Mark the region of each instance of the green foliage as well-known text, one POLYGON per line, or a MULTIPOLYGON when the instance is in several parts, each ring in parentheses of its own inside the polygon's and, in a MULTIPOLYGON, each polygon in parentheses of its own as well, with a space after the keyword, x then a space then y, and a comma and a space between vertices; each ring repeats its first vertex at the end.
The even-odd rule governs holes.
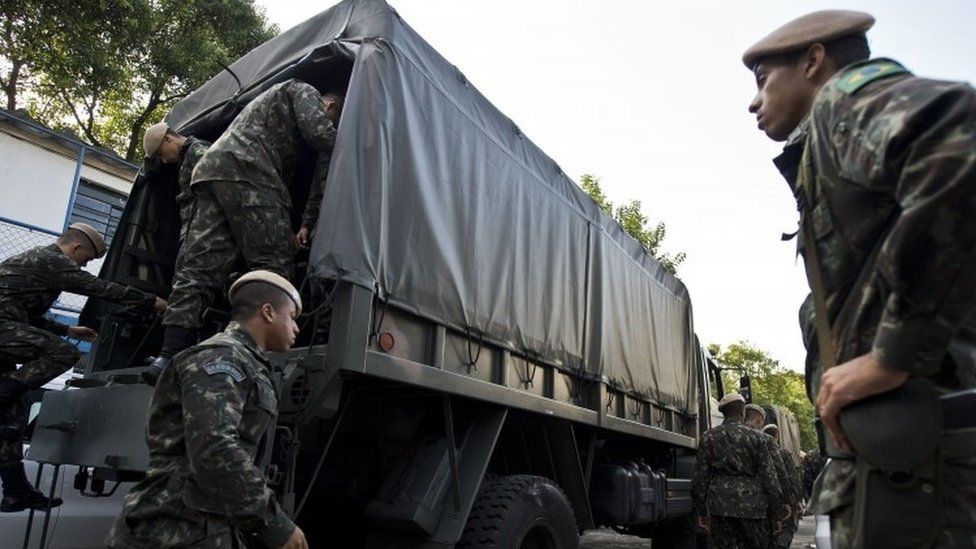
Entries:
POLYGON ((683 251, 672 256, 661 251, 661 245, 666 235, 666 226, 664 222, 660 222, 653 227, 648 227, 649 218, 641 211, 641 202, 637 200, 632 200, 614 209, 613 204, 608 200, 601 187, 599 178, 589 174, 581 176, 580 186, 596 203, 603 211, 610 215, 623 227, 625 231, 637 240, 647 252, 657 259, 667 271, 673 274, 677 274, 677 268, 685 260, 686 255, 683 251))
POLYGON ((738 369, 733 371, 722 371, 723 385, 728 389, 739 387, 739 377, 747 373, 751 379, 753 402, 780 406, 793 412, 799 424, 802 447, 804 451, 810 451, 818 445, 813 424, 814 412, 813 406, 807 396, 803 375, 783 367, 765 351, 745 340, 730 344, 723 349, 717 344, 708 345, 709 352, 725 367, 738 369))
POLYGON ((7 94, 8 109, 24 98, 31 115, 50 126, 71 128, 94 145, 112 148, 130 160, 137 158, 144 128, 163 118, 166 109, 244 53, 274 36, 278 29, 268 24, 262 12, 249 0, 22 0, 2 3, 0 10, 0 83, 7 94))

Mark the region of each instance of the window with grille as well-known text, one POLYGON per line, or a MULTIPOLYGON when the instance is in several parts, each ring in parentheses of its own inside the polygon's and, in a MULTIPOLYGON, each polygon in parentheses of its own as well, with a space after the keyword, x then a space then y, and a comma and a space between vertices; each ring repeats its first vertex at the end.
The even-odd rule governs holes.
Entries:
POLYGON ((110 245, 118 226, 125 205, 126 195, 103 187, 98 186, 87 180, 80 179, 71 215, 71 222, 83 222, 89 224, 102 234, 105 239, 106 243, 110 245))

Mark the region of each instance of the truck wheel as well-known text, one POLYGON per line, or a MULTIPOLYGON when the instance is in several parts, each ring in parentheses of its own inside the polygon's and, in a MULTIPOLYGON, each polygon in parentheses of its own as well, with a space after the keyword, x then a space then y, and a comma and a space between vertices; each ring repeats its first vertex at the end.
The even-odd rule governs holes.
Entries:
POLYGON ((523 475, 514 475, 484 479, 456 549, 577 549, 579 545, 579 536, 572 509, 561 489, 550 480, 539 476, 523 475))

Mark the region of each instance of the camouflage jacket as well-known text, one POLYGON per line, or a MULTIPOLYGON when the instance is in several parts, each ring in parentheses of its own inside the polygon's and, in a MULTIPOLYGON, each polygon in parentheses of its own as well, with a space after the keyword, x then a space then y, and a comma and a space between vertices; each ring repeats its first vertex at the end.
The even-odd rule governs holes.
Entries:
MULTIPOLYGON (((322 200, 324 194, 327 177, 332 155, 332 148, 328 150, 320 151, 318 155, 312 179, 308 198, 304 212, 301 225, 310 229, 314 229, 317 223, 322 200)), ((336 131, 334 127, 330 127, 331 140, 334 142, 336 131)))
POLYGON ((786 478, 786 482, 783 487, 785 502, 794 505, 801 502, 803 498, 802 483, 799 469, 792 453, 788 450, 782 447, 777 446, 777 450, 786 478))
POLYGON ((156 296, 131 287, 100 279, 80 267, 64 254, 55 243, 31 249, 9 258, 0 263, 0 319, 24 322, 59 335, 67 335, 67 326, 55 322, 43 316, 48 310, 62 291, 110 300, 125 305, 152 310, 156 296))
POLYGON ((783 501, 773 454, 769 453, 768 437, 746 426, 740 421, 726 419, 722 425, 709 430, 702 436, 699 446, 693 490, 694 501, 699 514, 758 519, 778 516, 783 501))
POLYGON ((203 181, 235 181, 248 182, 271 193, 290 209, 291 203, 289 188, 293 181, 300 157, 310 151, 331 153, 335 140, 335 130, 321 102, 321 94, 310 84, 293 79, 273 86, 250 102, 206 153, 194 169, 191 184, 203 181))
POLYGON ((801 467, 802 469, 802 480, 805 497, 809 498, 811 493, 814 482, 826 463, 826 459, 822 455, 819 449, 815 449, 807 454, 803 460, 801 467))
POLYGON ((181 232, 181 238, 188 227, 193 208, 193 197, 190 187, 193 170, 210 146, 209 142, 192 137, 187 137, 180 153, 180 166, 178 176, 179 193, 176 198, 177 203, 179 207, 183 230, 181 232))
MULTIPOLYGON (((928 378, 946 389, 976 386, 976 371, 971 362, 957 365, 945 355, 950 343, 976 354, 976 280, 970 274, 976 265, 976 122, 976 92, 966 84, 917 78, 894 60, 878 59, 848 65, 823 85, 806 120, 793 133, 775 163, 788 182, 801 208, 809 212, 814 242, 799 242, 800 247, 816 246, 838 364, 869 352, 891 367, 928 378)), ((811 511, 824 514, 853 500, 852 464, 833 460, 824 477, 822 498, 813 493, 811 511)), ((807 378, 811 397, 817 394, 821 372, 813 330, 815 309, 807 304, 801 310, 801 323, 808 340, 807 378)))
MULTIPOLYGON (((281 547, 296 527, 278 504, 259 465, 263 451, 262 438, 276 424, 278 399, 269 363, 250 335, 237 322, 231 322, 225 331, 177 355, 158 381, 150 407, 147 434, 150 457, 147 476, 132 489, 107 541, 110 547, 181 547, 200 542, 205 537, 234 538, 238 532, 257 536, 269 547, 281 547)), ((209 541, 206 546, 225 546, 209 541)))

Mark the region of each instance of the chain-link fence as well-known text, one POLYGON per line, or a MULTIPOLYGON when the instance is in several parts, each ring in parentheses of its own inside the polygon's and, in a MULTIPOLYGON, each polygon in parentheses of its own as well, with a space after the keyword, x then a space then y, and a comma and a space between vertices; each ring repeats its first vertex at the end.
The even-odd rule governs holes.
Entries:
MULTIPOLYGON (((51 244, 57 239, 58 233, 16 222, 16 221, 0 218, 0 261, 35 247, 51 244)), ((54 312, 79 313, 84 305, 86 298, 77 294, 67 293, 62 293, 51 309, 58 310, 54 312)))

